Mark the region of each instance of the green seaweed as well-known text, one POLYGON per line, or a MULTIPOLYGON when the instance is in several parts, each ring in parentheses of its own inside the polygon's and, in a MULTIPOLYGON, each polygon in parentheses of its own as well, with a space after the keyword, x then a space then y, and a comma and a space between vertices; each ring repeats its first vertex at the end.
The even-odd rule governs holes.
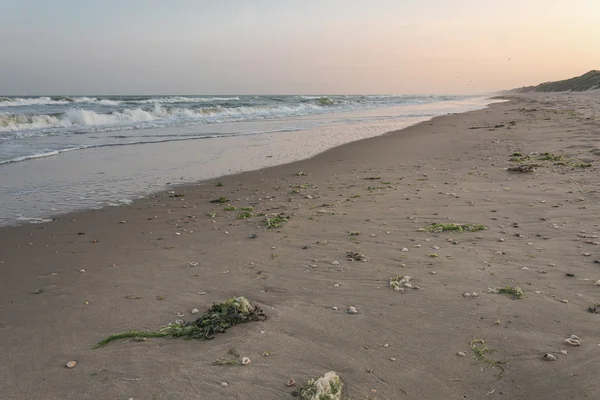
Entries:
POLYGON ((248 219, 252 217, 253 216, 251 211, 241 209, 245 211, 242 211, 238 214, 237 219, 248 219))
POLYGON ((588 168, 592 167, 592 164, 590 163, 575 163, 570 165, 573 167, 576 168, 588 168))
POLYGON ((445 224, 435 223, 430 226, 418 229, 419 232, 423 232, 438 233, 449 231, 461 233, 464 232, 475 232, 487 229, 484 225, 480 224, 461 224, 451 223, 445 224))
POLYGON ((507 361, 493 359, 489 355, 498 350, 489 347, 486 342, 482 339, 475 339, 471 341, 470 346, 471 351, 474 353, 474 358, 476 362, 483 362, 493 367, 497 367, 501 370, 500 374, 497 379, 500 379, 504 375, 505 371, 502 365, 506 363, 507 361))
POLYGON ((289 220, 289 218, 282 214, 275 214, 265 219, 265 224, 268 230, 269 229, 273 229, 281 227, 284 224, 289 220))
POLYGON ((557 162, 565 160, 563 156, 558 156, 552 153, 545 152, 538 156, 538 159, 544 161, 550 161, 557 162))
POLYGON ((299 390, 298 395, 301 400, 337 400, 341 399, 343 385, 339 377, 334 372, 329 372, 322 377, 316 380, 311 378, 304 387, 299 390))
POLYGON ((216 199, 210 201, 210 203, 223 204, 231 201, 228 198, 224 197, 220 197, 216 199))
POLYGON ((520 287, 515 287, 507 286, 497 290, 498 293, 508 295, 516 299, 521 299, 524 297, 524 293, 520 287))
POLYGON ((225 333, 227 329, 237 324, 265 320, 268 316, 258 307, 252 305, 245 297, 234 297, 222 303, 215 304, 196 320, 192 322, 187 322, 179 321, 171 323, 157 331, 152 331, 148 332, 132 330, 112 335, 102 340, 95 345, 94 348, 100 348, 116 340, 131 338, 148 338, 171 337, 189 339, 209 340, 214 338, 217 333, 225 333))

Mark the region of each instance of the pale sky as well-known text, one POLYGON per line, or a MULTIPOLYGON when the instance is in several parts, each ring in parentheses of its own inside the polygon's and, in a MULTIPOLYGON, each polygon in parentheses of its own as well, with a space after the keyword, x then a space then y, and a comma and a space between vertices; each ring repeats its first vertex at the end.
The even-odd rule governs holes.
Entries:
POLYGON ((600 68, 600 0, 183 0, 0 0, 0 95, 53 94, 255 94, 438 94, 481 93, 567 78, 600 68))

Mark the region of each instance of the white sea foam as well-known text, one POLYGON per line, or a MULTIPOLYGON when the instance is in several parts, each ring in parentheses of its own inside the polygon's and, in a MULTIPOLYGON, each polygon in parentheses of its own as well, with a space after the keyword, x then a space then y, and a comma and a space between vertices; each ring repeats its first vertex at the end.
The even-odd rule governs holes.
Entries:
POLYGON ((70 108, 64 114, 54 115, 29 115, 5 113, 0 113, 0 137, 10 137, 1 133, 6 132, 41 130, 40 135, 47 135, 52 128, 78 127, 82 128, 97 127, 110 129, 98 129, 103 131, 136 128, 142 128, 200 123, 210 123, 231 122, 299 116, 311 114, 327 113, 339 111, 349 111, 366 107, 359 104, 320 105, 313 103, 302 103, 293 105, 265 106, 247 106, 227 108, 219 107, 204 107, 193 109, 178 107, 167 108, 156 102, 151 109, 135 108, 129 108, 109 113, 102 113, 82 108, 70 108))
POLYGON ((165 104, 188 103, 200 103, 223 102, 239 101, 240 97, 198 97, 170 96, 142 99, 129 99, 125 97, 117 99, 99 99, 95 97, 61 97, 53 98, 46 96, 34 98, 0 98, 0 107, 21 107, 32 106, 51 105, 88 104, 97 104, 107 106, 117 106, 124 103, 143 104, 149 104, 160 103, 165 104))
POLYGON ((204 103, 215 102, 234 101, 238 101, 241 99, 238 97, 195 97, 173 96, 168 97, 162 97, 139 100, 132 102, 143 104, 163 103, 164 104, 187 103, 204 103))
POLYGON ((121 101, 106 99, 99 99, 92 97, 76 97, 72 98, 68 97, 58 98, 54 99, 50 97, 40 97, 36 98, 4 98, 0 99, 0 107, 20 107, 29 106, 52 105, 67 105, 75 103, 84 103, 97 104, 111 106, 116 106, 122 103, 121 101))

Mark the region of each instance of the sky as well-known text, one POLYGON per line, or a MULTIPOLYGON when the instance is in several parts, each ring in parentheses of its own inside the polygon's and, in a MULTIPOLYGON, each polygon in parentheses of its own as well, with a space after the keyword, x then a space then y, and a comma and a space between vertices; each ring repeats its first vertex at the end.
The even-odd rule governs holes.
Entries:
POLYGON ((572 77, 600 67, 600 0, 209 0, 0 0, 0 95, 74 94, 461 94, 484 93, 572 77))

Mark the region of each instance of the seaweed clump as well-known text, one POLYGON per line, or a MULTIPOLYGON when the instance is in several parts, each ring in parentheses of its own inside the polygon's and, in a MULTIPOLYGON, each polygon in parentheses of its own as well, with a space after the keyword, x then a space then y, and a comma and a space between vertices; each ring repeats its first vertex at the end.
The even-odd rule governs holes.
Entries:
POLYGON ((307 384, 299 390, 298 395, 301 400, 341 400, 342 390, 342 383, 338 375, 335 372, 331 371, 325 374, 316 380, 313 379, 309 380, 307 384))
POLYGON ((528 164, 526 165, 521 165, 510 167, 506 170, 510 173, 531 173, 535 172, 535 168, 538 166, 533 164, 528 164))
POLYGON ((487 229, 484 225, 480 224, 459 224, 453 223, 443 224, 435 223, 427 227, 418 229, 419 232, 442 233, 440 232, 451 231, 462 233, 463 232, 475 232, 487 229))
POLYGON ((510 296, 515 299, 521 299, 524 297, 524 293, 520 287, 513 287, 507 286, 497 290, 498 293, 503 294, 510 296))
POLYGON ((224 333, 232 326, 253 321, 261 321, 267 319, 267 315, 257 306, 252 305, 245 297, 234 297, 222 303, 215 304, 196 320, 192 322, 177 321, 166 326, 156 331, 144 332, 146 331, 128 331, 109 336, 96 344, 95 348, 102 347, 113 341, 123 339, 132 339, 162 337, 172 337, 188 339, 209 340, 214 338, 217 333, 224 333))

